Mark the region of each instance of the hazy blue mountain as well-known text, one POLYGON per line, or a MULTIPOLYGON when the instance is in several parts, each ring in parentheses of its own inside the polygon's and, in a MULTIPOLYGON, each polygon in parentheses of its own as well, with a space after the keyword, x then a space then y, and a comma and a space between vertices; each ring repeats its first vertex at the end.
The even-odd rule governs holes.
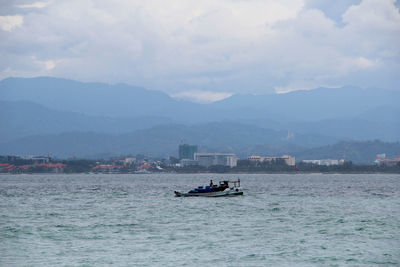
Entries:
POLYGON ((362 140, 379 139, 387 141, 400 141, 400 110, 397 106, 400 101, 400 92, 375 89, 362 89, 355 87, 344 87, 334 89, 322 88, 306 91, 298 91, 286 94, 252 95, 235 95, 227 99, 211 104, 216 107, 228 109, 234 107, 239 107, 243 109, 250 108, 258 111, 252 111, 254 117, 249 116, 243 120, 264 127, 279 129, 287 129, 292 132, 307 134, 311 133, 336 137, 343 139, 357 139, 362 140), (262 114, 269 114, 264 119, 262 114))
POLYGON ((360 119, 333 119, 314 122, 309 122, 293 123, 288 126, 292 131, 305 134, 312 133, 333 136, 342 139, 349 138, 359 140, 365 140, 378 139, 392 142, 400 140, 400 119, 395 119, 391 121, 373 121, 364 119, 360 119))
POLYGON ((268 118, 251 118, 245 119, 239 118, 235 121, 257 125, 261 127, 277 129, 286 129, 290 132, 294 132, 304 134, 316 134, 335 137, 341 139, 369 140, 376 139, 392 142, 399 141, 400 139, 400 109, 398 108, 387 106, 382 106, 380 107, 373 108, 359 114, 356 114, 352 117, 327 119, 315 121, 283 119, 279 120, 275 120, 268 118))
POLYGON ((326 146, 299 151, 293 153, 296 157, 297 162, 306 159, 341 159, 350 160, 356 163, 372 163, 376 158, 377 154, 385 153, 389 157, 394 157, 400 154, 400 143, 398 142, 390 143, 376 140, 374 141, 344 141, 334 144, 326 146))
MULTIPOLYGON (((174 123, 175 121, 166 117, 155 117, 147 116, 128 118, 121 118, 102 116, 88 116, 81 113, 59 111, 47 108, 41 105, 26 101, 9 102, 7 101, 0 101, 0 140, 4 142, 30 135, 35 135, 68 132, 85 132, 89 131, 101 133, 121 134, 133 131, 139 129, 144 129, 163 124, 174 123)), ((362 140, 377 139, 389 141, 395 141, 400 140, 400 116, 395 116, 398 114, 396 108, 386 107, 371 110, 359 115, 353 119, 336 119, 313 122, 289 123, 275 121, 267 118, 261 119, 252 118, 246 119, 239 116, 235 121, 231 120, 231 124, 248 125, 256 125, 263 128, 284 129, 289 129, 289 134, 293 132, 298 133, 293 137, 298 138, 297 134, 308 136, 310 140, 304 140, 306 147, 309 143, 313 143, 312 136, 316 134, 322 136, 332 136, 338 139, 358 139, 362 140)), ((324 146, 327 143, 319 143, 324 146)))
POLYGON ((188 126, 177 124, 172 124, 156 126, 149 129, 138 130, 127 134, 115 135, 92 133, 67 133, 30 136, 0 144, 0 154, 20 154, 24 155, 37 154, 50 154, 62 157, 69 157, 75 154, 81 156, 100 154, 136 154, 141 153, 153 156, 160 156, 177 155, 178 144, 182 141, 199 145, 201 151, 220 152, 234 152, 241 156, 249 156, 245 153, 253 153, 247 149, 252 146, 270 144, 276 146, 292 146, 305 148, 320 146, 324 144, 331 144, 339 140, 333 138, 315 135, 297 135, 287 140, 287 132, 265 129, 256 126, 225 122, 226 123, 211 123, 188 126))
POLYGON ((314 121, 337 118, 351 118, 358 114, 372 109, 384 106, 397 106, 400 101, 400 91, 391 91, 373 88, 364 89, 348 86, 340 88, 320 88, 304 91, 296 91, 284 94, 246 95, 234 95, 229 98, 210 104, 214 107, 229 109, 235 107, 240 107, 244 108, 248 107, 273 114, 279 119, 288 119, 304 121, 314 121))
POLYGON ((361 119, 369 121, 380 122, 387 122, 395 124, 400 127, 400 106, 398 102, 395 106, 380 106, 372 108, 362 113, 357 115, 355 118, 361 119))
POLYGON ((80 156, 93 155, 91 154, 114 152, 119 153, 121 152, 115 150, 116 139, 113 135, 107 134, 102 134, 90 132, 77 132, 73 133, 50 134, 44 135, 36 135, 22 138, 5 143, 0 143, 0 154, 3 155, 7 154, 20 155, 50 155, 63 158, 66 157, 71 157, 75 155, 80 156))
POLYGON ((37 78, 9 78, 0 82, 0 101, 7 101, 0 104, 0 138, 4 141, 19 137, 38 134, 84 131, 117 134, 171 122, 192 124, 221 121, 229 121, 263 128, 296 133, 295 138, 302 134, 306 136, 331 136, 337 139, 357 139, 362 140, 378 138, 387 141, 400 140, 399 108, 400 92, 375 89, 362 89, 354 87, 347 87, 331 89, 325 88, 281 94, 253 95, 235 95, 227 99, 210 104, 197 104, 173 99, 164 93, 122 84, 112 85, 97 83, 84 83, 63 79, 44 77, 37 78), (36 106, 32 103, 43 105, 42 107, 36 106), (18 101, 12 104, 8 101, 18 101))
POLYGON ((37 103, 56 110, 76 112, 88 115, 124 117, 153 116, 172 116, 183 112, 188 106, 193 107, 197 105, 195 104, 178 101, 159 91, 153 91, 142 88, 124 84, 110 85, 102 83, 84 83, 65 79, 45 77, 39 77, 37 78, 9 78, 5 79, 0 82, 0 100, 7 101, 29 101, 37 103))
POLYGON ((149 128, 159 124, 172 123, 171 119, 164 117, 147 116, 126 118, 118 118, 103 116, 89 116, 81 113, 60 111, 47 108, 41 105, 26 101, 9 102, 7 101, 0 101, 0 138, 3 142, 31 135, 70 132, 77 132, 75 131, 85 132, 90 131, 104 133, 120 134, 126 132, 131 132, 138 129, 149 128))
POLYGON ((53 109, 83 113, 89 115, 101 115, 121 117, 156 116, 170 117, 179 120, 184 120, 194 122, 233 119, 266 119, 270 121, 281 121, 288 122, 351 118, 363 112, 384 106, 396 107, 400 101, 400 92, 373 88, 365 89, 354 87, 332 88, 321 88, 305 91, 297 91, 284 94, 244 95, 238 94, 224 100, 208 104, 198 104, 185 101, 178 101, 161 92, 123 84, 111 85, 100 83, 85 83, 64 79, 44 77, 36 78, 8 78, 0 81, 0 100, 7 101, 31 101, 53 109))
POLYGON ((115 136, 106 134, 90 133, 68 133, 27 137, 11 142, 0 144, 0 154, 16 154, 20 155, 41 154, 50 154, 57 157, 72 157, 72 156, 96 158, 112 156, 144 154, 150 156, 177 156, 177 147, 180 141, 180 137, 190 136, 189 143, 200 143, 200 151, 232 152, 243 158, 253 155, 272 156, 279 156, 284 154, 295 155, 298 163, 304 159, 339 159, 343 158, 358 163, 372 163, 378 153, 386 153, 389 158, 400 154, 400 142, 390 143, 378 141, 344 141, 321 147, 307 148, 294 142, 285 141, 279 133, 267 130, 263 135, 262 130, 252 128, 254 135, 250 133, 246 136, 249 141, 251 137, 253 141, 242 142, 243 138, 237 139, 241 132, 236 132, 236 137, 217 138, 212 132, 222 133, 222 129, 217 129, 212 125, 203 125, 210 133, 205 130, 199 132, 201 126, 191 127, 181 125, 157 126, 149 130, 139 130, 129 134, 115 136), (262 143, 268 141, 265 137, 256 144, 252 138, 269 135, 271 143, 262 143), (161 127, 163 134, 159 133, 161 127))
MULTIPOLYGON (((102 83, 84 83, 66 79, 46 77, 38 77, 36 78, 8 78, 0 81, 0 100, 5 101, 30 101, 58 111, 65 111, 81 113, 94 116, 123 117, 139 117, 143 116, 152 117, 169 117, 176 121, 180 121, 194 123, 221 120, 239 117, 245 118, 252 117, 259 112, 247 107, 243 109, 239 107, 224 109, 207 105, 177 100, 160 91, 153 91, 138 87, 122 84, 111 85, 102 83)), ((267 116, 264 111, 263 118, 267 116)))

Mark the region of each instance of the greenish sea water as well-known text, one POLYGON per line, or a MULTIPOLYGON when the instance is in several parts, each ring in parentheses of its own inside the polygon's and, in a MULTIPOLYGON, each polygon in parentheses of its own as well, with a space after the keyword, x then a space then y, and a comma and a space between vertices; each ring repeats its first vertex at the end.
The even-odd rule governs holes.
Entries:
POLYGON ((245 175, 185 174, 107 175, 90 174, 86 175, 0 175, 0 266, 245 266, 351 266, 400 265, 400 176, 387 174, 361 174, 343 175, 303 174, 299 175, 275 174, 245 175), (241 178, 244 196, 221 198, 175 198, 173 190, 186 191, 199 185, 206 185, 211 178, 215 180, 241 178))

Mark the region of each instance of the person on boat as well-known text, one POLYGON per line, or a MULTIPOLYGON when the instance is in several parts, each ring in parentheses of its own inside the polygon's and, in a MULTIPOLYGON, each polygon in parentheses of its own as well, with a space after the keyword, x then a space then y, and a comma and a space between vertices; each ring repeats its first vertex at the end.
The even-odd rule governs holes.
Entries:
POLYGON ((210 187, 213 187, 213 180, 210 180, 210 187))

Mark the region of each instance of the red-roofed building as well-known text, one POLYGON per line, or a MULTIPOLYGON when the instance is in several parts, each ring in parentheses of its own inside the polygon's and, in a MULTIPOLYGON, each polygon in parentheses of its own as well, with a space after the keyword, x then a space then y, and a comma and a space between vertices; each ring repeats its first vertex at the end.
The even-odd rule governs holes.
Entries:
POLYGON ((11 172, 14 170, 15 170, 16 166, 12 164, 4 163, 0 163, 0 172, 6 173, 11 172))
POLYGON ((377 164, 389 166, 394 166, 400 163, 400 155, 398 155, 394 158, 386 158, 386 155, 384 154, 380 154, 378 155, 377 156, 375 162, 377 164))
POLYGON ((147 164, 143 164, 139 166, 138 169, 141 170, 148 170, 153 168, 151 165, 147 164))
POLYGON ((107 173, 112 172, 116 173, 121 171, 122 167, 123 168, 125 167, 121 165, 114 165, 116 164, 108 165, 100 165, 102 164, 95 166, 92 170, 96 172, 105 172, 107 173))
POLYGON ((38 168, 40 168, 57 173, 63 172, 64 168, 68 165, 61 163, 41 163, 39 164, 32 164, 19 166, 18 169, 22 171, 33 171, 38 168))

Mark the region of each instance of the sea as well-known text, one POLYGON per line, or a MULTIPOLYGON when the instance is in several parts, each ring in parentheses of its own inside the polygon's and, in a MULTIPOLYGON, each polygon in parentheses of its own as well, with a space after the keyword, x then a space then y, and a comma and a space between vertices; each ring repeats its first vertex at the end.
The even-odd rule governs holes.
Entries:
POLYGON ((400 266, 400 175, 389 174, 181 174, 27 174, 23 175, 0 175, 0 266, 220 266, 400 266), (200 185, 208 185, 210 178, 215 182, 226 179, 233 180, 240 178, 244 196, 212 198, 193 197, 181 198, 174 196, 174 190, 185 192, 200 185))

